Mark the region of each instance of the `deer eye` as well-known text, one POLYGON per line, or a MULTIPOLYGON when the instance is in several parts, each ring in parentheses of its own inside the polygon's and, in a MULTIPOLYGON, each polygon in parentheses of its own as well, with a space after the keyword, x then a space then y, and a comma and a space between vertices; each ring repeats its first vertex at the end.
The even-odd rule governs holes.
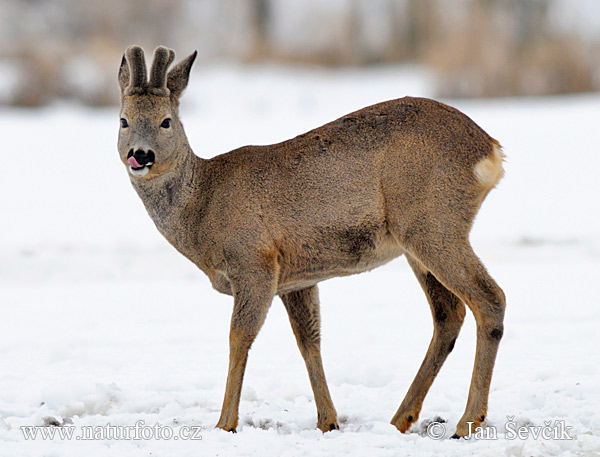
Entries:
POLYGON ((120 120, 121 126, 122 128, 126 128, 129 127, 128 121, 126 119, 122 118, 120 120))
POLYGON ((171 127, 171 119, 169 118, 165 118, 160 125, 161 128, 167 129, 171 127))

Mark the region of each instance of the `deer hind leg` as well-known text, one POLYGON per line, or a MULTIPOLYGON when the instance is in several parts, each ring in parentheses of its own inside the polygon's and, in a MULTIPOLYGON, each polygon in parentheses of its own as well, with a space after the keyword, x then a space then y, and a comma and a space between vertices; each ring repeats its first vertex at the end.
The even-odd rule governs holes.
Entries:
POLYGON ((458 242, 451 244, 440 240, 432 243, 414 244, 411 252, 438 280, 469 306, 475 318, 477 327, 477 345, 474 365, 466 409, 457 426, 457 430, 453 438, 468 436, 470 422, 473 428, 477 427, 485 420, 491 379, 499 343, 503 333, 503 322, 505 307, 505 296, 502 290, 491 277, 467 241, 458 242))
POLYGON ((306 365, 314 395, 318 414, 318 421, 317 426, 322 432, 338 429, 337 414, 330 396, 322 363, 320 348, 320 312, 317 285, 305 289, 281 295, 281 298, 288 313, 290 321, 297 343, 306 365))
POLYGON ((275 294, 276 283, 272 272, 260 270, 254 272, 249 268, 244 274, 243 279, 231 280, 234 298, 234 305, 230 330, 230 351, 229 366, 224 400, 221 415, 216 427, 235 433, 238 423, 238 412, 243 378, 250 348, 264 322, 268 310, 275 294))
POLYGON ((414 422, 418 419, 425 396, 446 359, 453 348, 463 322, 465 314, 465 307, 458 297, 451 292, 417 261, 407 254, 408 261, 425 293, 433 315, 434 329, 433 335, 425 357, 404 399, 391 422, 401 432, 407 431, 414 422))

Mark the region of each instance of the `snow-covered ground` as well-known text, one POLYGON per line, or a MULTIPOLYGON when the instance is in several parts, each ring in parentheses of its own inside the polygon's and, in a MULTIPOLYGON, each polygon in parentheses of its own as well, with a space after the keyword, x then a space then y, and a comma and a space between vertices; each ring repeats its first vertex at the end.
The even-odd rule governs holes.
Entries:
MULTIPOLYGON (((469 314, 454 350, 426 398, 420 419, 407 434, 400 434, 389 423, 424 357, 432 331, 431 315, 422 292, 403 258, 367 274, 325 282, 321 285, 323 356, 332 396, 341 420, 341 430, 324 434, 316 429, 316 412, 307 374, 281 303, 276 300, 250 355, 240 410, 240 425, 237 435, 215 430, 224 390, 228 355, 228 323, 233 300, 212 290, 208 280, 159 236, 132 187, 116 152, 118 109, 93 110, 69 105, 35 110, 0 108, 1 143, 0 212, 0 456, 175 456, 216 455, 487 456, 600 456, 600 210, 600 153, 596 131, 600 117, 600 94, 540 99, 452 101, 502 143, 508 157, 505 180, 488 197, 475 224, 471 241, 508 297, 505 329, 492 384, 487 424, 498 429, 498 439, 449 440, 465 407, 475 348, 474 320, 469 314), (25 440, 19 426, 41 425, 48 416, 61 420, 70 419, 79 431, 84 426, 155 424, 170 425, 176 434, 183 426, 202 425, 202 440, 25 440), (520 426, 541 426, 563 420, 573 440, 510 439, 503 433, 509 415, 520 426), (438 416, 446 420, 447 432, 442 440, 429 439, 424 429, 438 416)), ((271 68, 198 67, 182 104, 182 116, 195 153, 206 158, 245 144, 262 144, 283 140, 365 105, 405 95, 429 95, 428 75, 406 68, 333 71, 271 68)))

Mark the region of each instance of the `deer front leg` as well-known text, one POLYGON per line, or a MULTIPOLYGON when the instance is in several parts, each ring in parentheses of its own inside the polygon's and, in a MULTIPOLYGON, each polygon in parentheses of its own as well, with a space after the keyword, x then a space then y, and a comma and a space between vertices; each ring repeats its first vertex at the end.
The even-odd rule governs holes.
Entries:
POLYGON ((263 324, 269 307, 275 294, 275 282, 274 275, 267 271, 262 270, 254 271, 246 269, 243 279, 231 279, 234 298, 234 307, 232 316, 229 341, 230 345, 230 351, 229 366, 224 399, 221 415, 216 427, 235 433, 238 423, 238 412, 242 385, 249 349, 263 324))
POLYGON ((336 411, 332 402, 323 367, 320 349, 320 312, 317 285, 308 288, 281 295, 281 298, 288 313, 291 325, 297 341, 298 346, 306 364, 312 389, 314 394, 318 417, 317 427, 324 432, 339 429, 336 411))

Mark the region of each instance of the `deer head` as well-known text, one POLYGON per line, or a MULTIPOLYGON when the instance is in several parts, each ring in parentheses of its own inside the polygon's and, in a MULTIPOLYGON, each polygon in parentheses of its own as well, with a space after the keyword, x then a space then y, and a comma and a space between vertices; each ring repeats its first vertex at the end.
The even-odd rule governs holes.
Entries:
POLYGON ((167 72, 175 56, 173 51, 161 46, 155 50, 148 81, 144 53, 140 46, 129 46, 123 57, 118 76, 121 93, 120 129, 118 143, 118 149, 122 162, 127 166, 132 179, 151 179, 167 172, 187 148, 187 140, 178 115, 179 99, 188 83, 191 67, 196 57, 197 51, 184 59, 167 72))

